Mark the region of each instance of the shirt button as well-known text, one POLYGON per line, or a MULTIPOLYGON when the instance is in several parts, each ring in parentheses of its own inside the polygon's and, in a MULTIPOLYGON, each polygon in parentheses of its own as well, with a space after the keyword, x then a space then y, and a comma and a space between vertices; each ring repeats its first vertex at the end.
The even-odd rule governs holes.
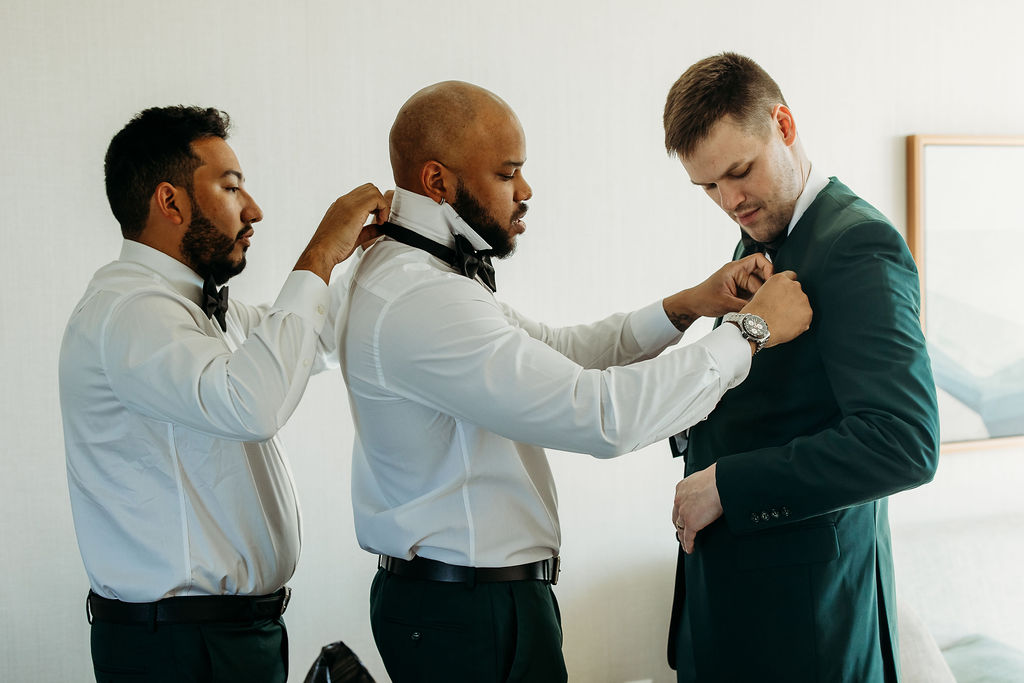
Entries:
POLYGON ((316 310, 319 315, 323 315, 325 314, 325 310, 323 305, 322 304, 318 304, 316 310))

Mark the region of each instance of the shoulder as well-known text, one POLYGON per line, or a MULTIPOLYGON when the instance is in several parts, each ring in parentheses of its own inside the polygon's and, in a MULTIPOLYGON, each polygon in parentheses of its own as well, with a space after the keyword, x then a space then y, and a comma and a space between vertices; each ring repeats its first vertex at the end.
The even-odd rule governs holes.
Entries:
POLYGON ((808 217, 814 221, 812 239, 827 247, 830 254, 838 254, 848 250, 859 251, 875 249, 905 253, 909 258, 909 252, 902 236, 887 217, 875 207, 857 195, 834 177, 827 187, 821 191, 808 211, 808 217))
POLYGON ((203 314, 197 304, 174 289, 157 273, 143 266, 128 262, 115 262, 97 272, 90 284, 83 302, 88 301, 94 312, 103 316, 109 322, 118 320, 132 328, 163 327, 176 324, 182 320, 195 321, 203 314))
POLYGON ((402 302, 426 306, 449 304, 455 302, 479 302, 497 308, 497 304, 492 294, 479 283, 455 272, 445 263, 423 251, 389 239, 383 239, 374 244, 361 258, 352 275, 353 297, 358 297, 361 291, 370 294, 386 303, 402 302))

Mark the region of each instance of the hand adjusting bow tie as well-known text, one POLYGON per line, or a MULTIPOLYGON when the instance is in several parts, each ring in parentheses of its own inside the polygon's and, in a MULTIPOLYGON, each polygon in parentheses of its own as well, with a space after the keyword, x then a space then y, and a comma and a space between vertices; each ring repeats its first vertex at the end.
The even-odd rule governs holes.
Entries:
POLYGON ((492 292, 496 292, 495 270, 491 262, 491 257, 474 249, 468 239, 461 235, 454 235, 455 242, 454 249, 446 247, 403 227, 388 222, 379 226, 379 231, 395 240, 427 252, 447 263, 463 275, 471 279, 479 278, 492 292))
POLYGON ((742 256, 744 257, 756 253, 765 253, 770 260, 774 261, 777 252, 785 241, 787 236, 785 231, 774 240, 770 242, 758 242, 748 235, 745 231, 741 230, 741 241, 743 245, 742 256))
POLYGON ((215 282, 212 277, 207 277, 204 282, 203 289, 203 302, 202 307, 207 316, 212 319, 215 317, 222 330, 226 332, 226 313, 228 309, 228 286, 224 286, 218 290, 215 282))

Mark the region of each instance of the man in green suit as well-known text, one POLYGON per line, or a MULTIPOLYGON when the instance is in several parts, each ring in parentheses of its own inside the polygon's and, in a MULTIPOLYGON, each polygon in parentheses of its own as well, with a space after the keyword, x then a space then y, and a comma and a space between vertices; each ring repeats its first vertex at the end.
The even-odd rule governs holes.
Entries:
MULTIPOLYGON (((734 257, 760 250, 772 257, 776 271, 795 270, 815 311, 810 330, 791 343, 756 354, 747 381, 728 392, 708 419, 671 440, 674 453, 686 456, 685 478, 677 485, 673 515, 681 545, 667 654, 681 681, 805 681, 836 682, 897 681, 899 676, 893 570, 886 496, 931 481, 938 462, 938 425, 934 386, 919 319, 919 284, 915 265, 900 234, 881 213, 811 164, 800 143, 794 117, 775 82, 753 60, 726 52, 690 66, 669 91, 664 118, 667 150, 678 157, 690 178, 740 226, 742 238, 734 257)), ((723 324, 735 323, 749 340, 760 342, 765 330, 757 322, 730 313, 723 324)))

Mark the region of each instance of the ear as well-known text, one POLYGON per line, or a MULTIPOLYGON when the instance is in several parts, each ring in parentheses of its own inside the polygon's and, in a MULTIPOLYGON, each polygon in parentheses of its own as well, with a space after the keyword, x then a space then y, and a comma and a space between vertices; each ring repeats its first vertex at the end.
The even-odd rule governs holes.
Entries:
POLYGON ((455 192, 457 184, 455 176, 449 169, 439 162, 431 160, 426 162, 421 169, 420 176, 420 181, 423 189, 423 193, 434 201, 439 203, 444 200, 450 203, 455 200, 455 192))
POLYGON ((796 124, 791 111, 785 104, 777 104, 773 110, 772 114, 774 123, 786 146, 791 146, 796 142, 797 136, 796 124))
POLYGON ((158 217, 162 220, 177 225, 184 225, 187 221, 186 212, 190 211, 190 206, 186 192, 183 188, 179 188, 166 181, 158 185, 151 199, 150 208, 150 218, 158 217))

